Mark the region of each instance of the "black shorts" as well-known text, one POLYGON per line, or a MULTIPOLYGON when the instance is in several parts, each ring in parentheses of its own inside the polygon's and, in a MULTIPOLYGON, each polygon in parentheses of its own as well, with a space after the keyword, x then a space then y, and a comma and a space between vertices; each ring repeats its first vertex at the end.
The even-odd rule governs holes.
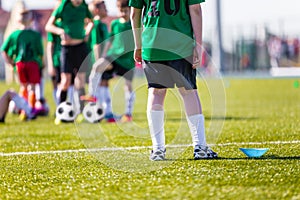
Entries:
POLYGON ((105 59, 109 61, 111 63, 112 67, 112 69, 108 70, 103 72, 102 76, 102 80, 107 80, 111 79, 116 75, 124 77, 127 80, 132 81, 134 76, 134 69, 127 69, 122 66, 116 62, 110 57, 106 57, 105 59))
POLYGON ((143 66, 144 70, 148 83, 148 88, 171 88, 178 87, 183 87, 188 90, 197 89, 196 78, 197 70, 192 68, 192 57, 190 57, 186 59, 182 59, 167 61, 144 61, 143 66))
POLYGON ((81 44, 70 46, 72 45, 68 45, 62 46, 61 51, 61 72, 64 73, 70 73, 75 75, 76 77, 77 72, 87 72, 89 68, 90 64, 89 58, 89 51, 88 47, 86 43, 79 43, 81 44))

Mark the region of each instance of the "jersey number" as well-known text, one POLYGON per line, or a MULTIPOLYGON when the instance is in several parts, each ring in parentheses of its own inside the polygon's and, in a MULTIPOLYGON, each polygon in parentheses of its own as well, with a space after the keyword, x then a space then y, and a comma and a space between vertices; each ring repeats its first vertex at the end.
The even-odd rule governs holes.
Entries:
MULTIPOLYGON (((171 5, 171 0, 164 0, 164 4, 165 8, 164 8, 167 14, 169 15, 173 15, 173 16, 177 14, 179 12, 180 6, 180 0, 173 0, 174 2, 175 8, 176 9, 172 10, 171 5)), ((151 10, 148 15, 152 17, 155 17, 160 16, 160 12, 157 7, 157 0, 152 0, 151 5, 151 10)))

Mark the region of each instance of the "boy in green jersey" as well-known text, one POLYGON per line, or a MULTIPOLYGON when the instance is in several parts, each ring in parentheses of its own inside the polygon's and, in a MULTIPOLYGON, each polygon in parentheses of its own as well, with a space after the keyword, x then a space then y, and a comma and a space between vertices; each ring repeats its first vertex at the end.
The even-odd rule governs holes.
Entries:
POLYGON ((194 152, 194 159, 211 158, 216 158, 218 155, 207 146, 206 141, 203 115, 200 101, 197 90, 196 81, 196 68, 199 64, 199 59, 201 58, 202 32, 202 13, 200 4, 205 0, 130 0, 132 28, 134 32, 135 46, 134 58, 138 62, 143 62, 145 72, 148 83, 148 96, 147 115, 153 149, 150 155, 150 160, 156 161, 165 159, 165 152, 164 113, 164 101, 166 94, 168 88, 172 88, 176 85, 183 99, 188 122, 193 140, 194 152), (143 30, 141 30, 142 24, 141 25, 142 9, 143 11, 143 30))
POLYGON ((94 26, 91 32, 89 39, 89 45, 92 51, 94 60, 98 60, 101 56, 104 48, 104 42, 108 37, 108 32, 107 25, 101 21, 103 18, 107 17, 107 11, 105 3, 103 0, 94 0, 89 4, 89 8, 91 12, 94 16, 93 20, 94 24, 94 26))
POLYGON ((35 85, 40 83, 41 75, 40 70, 43 64, 42 62, 43 52, 42 38, 40 33, 31 29, 30 28, 32 23, 33 17, 32 11, 25 10, 20 13, 19 23, 19 29, 10 34, 8 38, 4 42, 1 48, 3 52, 3 56, 7 63, 11 64, 12 67, 16 66, 20 82, 20 95, 27 99, 30 105, 30 106, 34 107, 36 102, 35 85))
MULTIPOLYGON (((61 48, 61 39, 59 35, 54 34, 48 31, 47 36, 47 51, 46 49, 47 59, 48 73, 51 78, 53 89, 53 97, 56 104, 57 106, 59 103, 59 97, 58 86, 61 81, 61 64, 60 60, 61 48)), ((70 102, 72 102, 73 92, 74 79, 74 75, 72 73, 72 77, 71 84, 68 89, 68 93, 67 95, 69 99, 70 102)), ((54 22, 56 26, 59 27, 61 26, 61 21, 62 20, 58 19, 54 22)), ((54 10, 60 5, 61 1, 62 0, 57 0, 54 10)))
POLYGON ((60 36, 61 40, 61 54, 60 58, 61 64, 61 82, 59 86, 60 92, 59 103, 64 102, 67 98, 67 91, 72 82, 72 77, 75 77, 74 83, 75 89, 74 96, 74 100, 77 111, 81 111, 84 106, 84 102, 79 100, 80 96, 85 94, 85 89, 84 91, 86 72, 87 72, 89 63, 87 58, 89 53, 89 49, 87 45, 88 38, 91 31, 93 27, 92 15, 88 9, 88 7, 84 0, 62 0, 62 2, 57 9, 54 10, 46 25, 46 31, 60 36), (55 23, 59 19, 62 24, 58 27, 55 23))
POLYGON ((117 19, 111 22, 111 28, 110 39, 105 46, 105 48, 103 51, 103 58, 98 59, 93 66, 89 79, 89 95, 95 97, 102 104, 105 109, 105 117, 108 122, 114 122, 116 121, 115 117, 112 112, 111 100, 111 96, 109 90, 109 80, 115 75, 121 76, 125 78, 125 94, 126 110, 124 115, 122 118, 122 122, 127 122, 132 120, 132 116, 133 106, 135 98, 135 94, 132 88, 132 79, 133 81, 135 63, 133 57, 133 50, 134 44, 133 37, 130 20, 130 8, 128 5, 128 0, 117 0, 117 5, 120 17, 117 19), (100 87, 98 87, 99 81, 100 83, 100 87))

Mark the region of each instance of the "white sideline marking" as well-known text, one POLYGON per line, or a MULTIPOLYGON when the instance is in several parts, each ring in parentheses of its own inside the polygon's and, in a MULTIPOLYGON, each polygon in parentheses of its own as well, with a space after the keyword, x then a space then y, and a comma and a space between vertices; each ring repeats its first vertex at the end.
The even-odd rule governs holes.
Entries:
MULTIPOLYGON (((0 152, 0 156, 2 157, 6 157, 24 155, 39 155, 52 154, 73 153, 89 152, 110 151, 133 150, 146 149, 151 149, 151 146, 137 146, 133 147, 107 147, 90 149, 64 150, 44 151, 24 152, 20 152, 6 153, 0 152)), ((258 142, 242 142, 238 143, 238 142, 229 143, 217 144, 212 144, 208 146, 221 146, 242 145, 251 145, 272 144, 300 144, 300 140, 295 140, 293 141, 278 141, 258 142)), ((173 148, 186 147, 193 146, 189 144, 179 144, 177 145, 165 145, 169 148, 173 148)))

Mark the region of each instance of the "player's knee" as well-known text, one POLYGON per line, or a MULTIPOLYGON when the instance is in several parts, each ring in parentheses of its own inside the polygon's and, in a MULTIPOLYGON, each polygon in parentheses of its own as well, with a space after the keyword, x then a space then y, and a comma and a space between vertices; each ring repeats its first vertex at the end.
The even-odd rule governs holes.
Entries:
POLYGON ((14 98, 12 97, 16 95, 16 92, 12 89, 10 89, 6 91, 4 95, 5 96, 11 99, 12 98, 14 98))

